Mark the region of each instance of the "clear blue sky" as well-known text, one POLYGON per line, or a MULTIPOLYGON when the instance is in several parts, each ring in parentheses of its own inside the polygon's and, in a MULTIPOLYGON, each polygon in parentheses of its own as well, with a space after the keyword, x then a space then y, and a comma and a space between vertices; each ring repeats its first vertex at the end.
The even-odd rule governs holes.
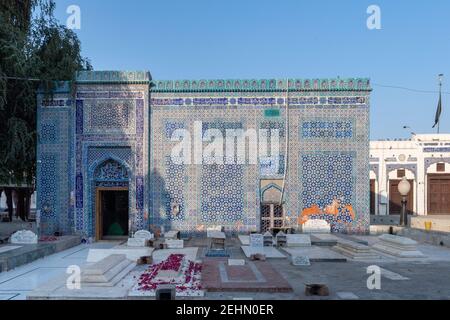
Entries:
MULTIPOLYGON (((302 0, 257 1, 249 0, 166 0, 162 1, 146 0, 56 0, 56 14, 62 23, 67 19, 66 9, 71 3, 81 7, 81 30, 76 31, 82 43, 83 55, 90 58, 95 70, 150 70, 154 79, 249 78, 275 78, 370 77, 374 88, 371 104, 371 138, 409 138, 409 131, 402 128, 407 124, 417 133, 431 133, 438 95, 379 87, 373 84, 394 85, 423 90, 437 90, 437 74, 445 73, 443 91, 450 92, 450 0, 423 1, 385 0, 306 1, 302 0), (382 30, 367 30, 367 8, 371 3, 381 7, 382 30)), ((450 133, 450 95, 443 95, 443 113, 441 119, 441 133, 450 133)))

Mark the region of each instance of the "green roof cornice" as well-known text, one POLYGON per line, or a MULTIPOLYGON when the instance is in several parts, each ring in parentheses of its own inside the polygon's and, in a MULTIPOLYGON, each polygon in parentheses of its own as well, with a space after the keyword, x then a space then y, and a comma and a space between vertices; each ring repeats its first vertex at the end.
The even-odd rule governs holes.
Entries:
MULTIPOLYGON (((196 92, 231 91, 268 92, 285 92, 287 89, 287 79, 237 80, 220 80, 152 80, 152 86, 151 90, 154 92, 196 92)), ((347 78, 345 79, 335 78, 333 79, 288 79, 289 83, 289 91, 372 91, 369 78, 347 78)))
POLYGON ((151 80, 150 72, 146 71, 79 71, 76 75, 76 83, 83 84, 106 84, 110 83, 125 84, 149 84, 151 80))

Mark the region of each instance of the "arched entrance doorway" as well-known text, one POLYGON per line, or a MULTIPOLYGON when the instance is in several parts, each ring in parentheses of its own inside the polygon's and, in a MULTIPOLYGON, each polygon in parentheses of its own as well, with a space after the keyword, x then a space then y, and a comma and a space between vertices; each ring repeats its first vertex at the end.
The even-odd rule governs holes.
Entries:
POLYGON ((411 186, 411 190, 408 194, 407 199, 406 210, 408 215, 414 214, 414 210, 415 206, 414 202, 416 189, 415 178, 415 172, 412 171, 403 167, 399 167, 387 173, 388 175, 389 201, 389 215, 400 215, 402 208, 402 196, 398 190, 398 186, 403 177, 406 177, 411 186))
POLYGON ((283 205, 280 201, 281 199, 281 187, 273 183, 270 183, 262 189, 261 196, 260 219, 261 219, 260 230, 261 234, 267 231, 279 230, 278 229, 284 227, 284 221, 285 217, 283 205))
POLYGON ((95 232, 96 240, 121 238, 128 236, 129 228, 129 175, 127 169, 120 163, 114 160, 110 159, 101 163, 94 171, 95 197, 95 232))
POLYGON ((428 215, 450 215, 450 159, 446 158, 442 159, 436 158, 432 158, 425 162, 428 164, 426 171, 427 177, 426 181, 427 187, 427 197, 426 206, 428 215))

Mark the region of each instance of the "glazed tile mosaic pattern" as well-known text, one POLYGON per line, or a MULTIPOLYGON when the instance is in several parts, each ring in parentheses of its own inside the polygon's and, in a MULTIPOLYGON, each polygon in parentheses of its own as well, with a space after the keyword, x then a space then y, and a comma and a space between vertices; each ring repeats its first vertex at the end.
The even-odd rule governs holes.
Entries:
MULTIPOLYGON (((70 90, 70 83, 65 83, 56 89, 52 98, 42 94, 38 96, 38 218, 42 235, 51 235, 57 231, 94 237, 98 228, 98 190, 121 188, 128 190, 128 223, 130 232, 152 228, 178 229, 185 233, 199 233, 209 226, 222 225, 226 232, 259 231, 261 226, 262 193, 269 185, 283 197, 284 226, 298 227, 308 219, 327 219, 335 232, 363 233, 369 230, 369 187, 367 180, 369 173, 369 111, 370 85, 367 79, 216 80, 194 80, 166 81, 152 80, 149 72, 112 72, 90 71, 77 74, 75 90, 70 90), (227 163, 227 155, 219 155, 221 163, 209 163, 206 155, 200 163, 180 164, 171 152, 181 139, 174 139, 175 133, 185 130, 192 136, 192 159, 197 149, 206 150, 211 142, 204 139, 207 132, 213 129, 225 137, 228 130, 249 130, 260 132, 256 141, 247 139, 247 146, 267 142, 267 150, 273 150, 272 136, 279 135, 279 150, 270 161, 260 156, 256 163, 227 163), (194 142, 199 134, 200 146, 194 142)), ((251 151, 245 150, 245 159, 251 159, 251 151)))

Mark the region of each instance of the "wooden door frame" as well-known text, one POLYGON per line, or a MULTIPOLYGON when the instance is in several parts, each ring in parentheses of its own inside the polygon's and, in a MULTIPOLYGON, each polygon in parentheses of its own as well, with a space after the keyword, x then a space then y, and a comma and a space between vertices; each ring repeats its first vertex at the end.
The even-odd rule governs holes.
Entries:
MULTIPOLYGON (((414 211, 415 201, 416 200, 415 187, 416 180, 414 179, 407 179, 410 184, 411 188, 409 193, 407 197, 408 202, 407 207, 407 215, 414 215, 416 211, 414 211), (412 205, 411 206, 411 210, 408 210, 408 204, 412 205), (412 198, 410 202, 409 200, 410 196, 412 198)), ((399 183, 402 179, 398 178, 399 179, 388 179, 388 207, 389 215, 392 215, 397 216, 401 214, 401 210, 399 213, 391 213, 390 207, 391 205, 391 181, 394 181, 399 183)))
MULTIPOLYGON (((103 230, 102 225, 102 203, 101 192, 104 191, 125 191, 129 192, 129 187, 96 187, 95 190, 96 197, 95 198, 96 203, 95 204, 96 211, 95 214, 96 219, 95 220, 95 237, 96 241, 102 240, 103 235, 102 237, 103 230)), ((129 193, 128 196, 128 208, 130 203, 129 198, 129 193)), ((129 208, 128 209, 128 220, 129 218, 129 213, 130 215, 129 208)))
POLYGON ((443 213, 431 213, 430 211, 431 203, 431 199, 430 195, 431 189, 430 180, 437 177, 440 178, 449 179, 450 181, 450 174, 445 172, 443 173, 428 173, 427 176, 426 182, 427 184, 426 189, 427 189, 426 193, 427 199, 427 207, 426 209, 427 215, 440 215, 443 213))

